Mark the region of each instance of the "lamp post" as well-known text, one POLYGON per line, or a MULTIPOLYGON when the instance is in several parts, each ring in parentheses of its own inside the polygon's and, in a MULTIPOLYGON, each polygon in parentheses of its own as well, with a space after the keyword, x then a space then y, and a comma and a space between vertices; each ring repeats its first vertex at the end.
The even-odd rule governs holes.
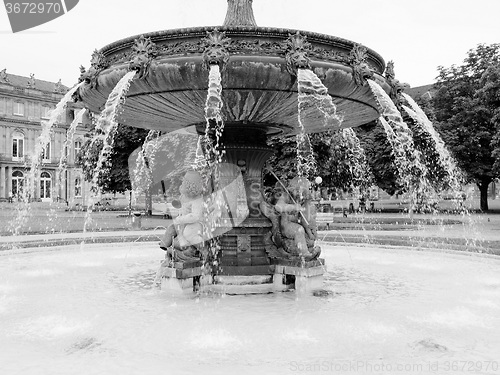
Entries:
MULTIPOLYGON (((318 192, 319 186, 322 182, 322 177, 318 176, 316 178, 315 176, 314 182, 316 186, 314 187, 317 189, 316 193, 318 192)), ((321 200, 321 191, 320 194, 319 200, 321 200)), ((317 197, 317 194, 316 195, 317 197)))

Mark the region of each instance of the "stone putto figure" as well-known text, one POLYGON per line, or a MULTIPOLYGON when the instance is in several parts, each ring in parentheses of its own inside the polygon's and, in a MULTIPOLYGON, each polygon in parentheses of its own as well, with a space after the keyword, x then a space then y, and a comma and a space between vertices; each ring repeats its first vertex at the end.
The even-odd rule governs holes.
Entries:
POLYGON ((200 251, 204 245, 203 231, 204 211, 204 202, 203 198, 204 186, 203 179, 199 172, 195 171, 188 171, 185 175, 179 189, 181 209, 180 215, 173 219, 173 223, 168 227, 162 240, 160 246, 163 250, 167 251, 167 257, 176 261, 182 261, 200 259, 201 255, 200 251))
POLYGON ((315 246, 315 241, 317 237, 316 210, 310 189, 310 184, 307 179, 298 177, 291 180, 287 190, 281 186, 277 186, 275 194, 270 203, 263 201, 261 208, 265 216, 269 218, 273 224, 272 231, 272 238, 268 238, 267 244, 271 257, 284 258, 302 258, 306 260, 312 260, 317 258, 320 254, 321 250, 319 246, 315 246))

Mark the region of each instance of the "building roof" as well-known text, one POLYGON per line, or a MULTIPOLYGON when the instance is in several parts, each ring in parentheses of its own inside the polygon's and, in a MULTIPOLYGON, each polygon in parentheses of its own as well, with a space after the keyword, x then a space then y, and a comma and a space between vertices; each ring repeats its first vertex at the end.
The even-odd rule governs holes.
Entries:
POLYGON ((429 85, 425 85, 412 88, 405 89, 405 93, 412 97, 413 99, 417 99, 428 93, 429 97, 430 95, 431 97, 435 90, 436 91, 433 86, 435 85, 433 84, 427 84, 429 85))
POLYGON ((45 92, 52 93, 58 93, 63 94, 67 92, 69 88, 62 84, 60 80, 56 83, 38 79, 37 80, 32 73, 29 77, 12 74, 6 72, 6 68, 0 71, 0 83, 5 84, 9 84, 15 87, 25 88, 29 88, 45 92))

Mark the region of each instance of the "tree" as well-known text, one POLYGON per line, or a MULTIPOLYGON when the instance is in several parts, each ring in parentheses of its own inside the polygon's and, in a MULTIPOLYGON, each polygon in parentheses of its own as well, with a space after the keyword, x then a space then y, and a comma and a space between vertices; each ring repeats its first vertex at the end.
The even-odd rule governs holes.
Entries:
POLYGON ((491 102, 486 98, 485 86, 488 76, 493 73, 487 68, 500 62, 500 44, 485 45, 481 44, 474 49, 469 50, 463 64, 459 66, 453 65, 447 68, 438 66, 439 75, 435 86, 437 90, 432 100, 436 122, 436 128, 457 161, 458 165, 466 173, 468 181, 475 182, 480 191, 480 206, 483 211, 488 211, 487 193, 489 184, 500 174, 494 169, 495 158, 493 154, 494 148, 493 140, 496 133, 494 116, 495 109, 491 102))
POLYGON ((478 95, 485 104, 486 108, 489 108, 491 115, 491 120, 496 129, 496 133, 492 140, 493 152, 493 156, 495 160, 493 168, 496 175, 500 175, 500 62, 487 68, 481 79, 482 88, 479 90, 478 95))
MULTIPOLYGON (((149 130, 137 128, 119 124, 114 137, 113 150, 108 160, 106 167, 106 173, 99 174, 98 185, 102 192, 119 193, 131 190, 131 184, 129 172, 128 159, 131 153, 143 144, 149 130)), ((93 176, 97 165, 97 160, 102 147, 102 142, 91 142, 92 131, 89 137, 83 145, 77 158, 77 163, 83 170, 86 181, 92 181, 93 176)))
MULTIPOLYGON (((371 184, 371 174, 359 142, 354 134, 340 130, 333 130, 309 135, 312 152, 315 162, 313 174, 322 177, 322 186, 337 190, 352 192, 353 188, 360 188, 365 191, 371 184)), ((297 175, 297 142, 295 137, 279 137, 273 139, 269 142, 277 152, 268 160, 267 164, 282 181, 290 180, 297 175)), ((272 176, 265 175, 264 183, 269 186, 275 182, 272 176)), ((310 174, 309 178, 314 177, 310 174)))
POLYGON ((401 192, 403 188, 398 182, 398 172, 395 164, 395 160, 391 146, 388 141, 387 136, 382 126, 376 121, 360 126, 355 129, 357 135, 365 152, 368 163, 374 177, 374 184, 385 191, 390 195, 401 192))

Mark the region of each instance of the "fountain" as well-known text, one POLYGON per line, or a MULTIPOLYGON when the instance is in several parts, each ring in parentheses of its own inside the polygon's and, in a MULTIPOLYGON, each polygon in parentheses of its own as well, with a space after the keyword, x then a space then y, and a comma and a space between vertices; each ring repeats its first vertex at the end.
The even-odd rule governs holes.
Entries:
MULTIPOLYGON (((366 79, 371 79, 386 89, 390 88, 382 75, 385 68, 384 60, 375 52, 358 44, 340 38, 303 31, 258 27, 253 16, 252 1, 229 0, 226 19, 222 27, 203 27, 155 32, 121 40, 94 52, 88 71, 83 71, 80 80, 86 83, 78 89, 77 96, 91 112, 100 113, 108 97, 119 82, 129 72, 136 72, 116 120, 124 124, 169 133, 184 129, 205 138, 205 148, 205 156, 215 164, 227 165, 212 173, 212 182, 225 187, 241 175, 249 217, 236 225, 231 225, 231 210, 226 211, 230 217, 217 217, 218 223, 207 237, 215 237, 219 250, 209 272, 201 261, 170 262, 164 269, 164 278, 178 278, 180 287, 191 289, 200 283, 200 278, 210 278, 201 284, 233 285, 236 292, 241 284, 260 285, 256 290, 263 292, 296 288, 302 283, 308 288, 320 286, 325 268, 323 260, 318 258, 319 251, 313 251, 315 236, 311 236, 311 251, 302 250, 276 251, 276 229, 269 218, 269 207, 264 208, 262 173, 265 162, 274 150, 266 144, 269 138, 278 135, 296 135, 299 148, 298 176, 306 178, 309 170, 307 158, 308 134, 333 129, 355 127, 377 119, 381 111, 366 79), (216 157, 208 154, 216 150, 216 157)), ((236 206, 238 194, 224 193, 225 205, 236 206)), ((307 221, 304 215, 293 220, 302 228, 307 221)), ((289 192, 285 194, 290 204, 297 203, 289 192)))
MULTIPOLYGON (((184 219, 168 229, 162 245, 166 251, 147 243, 66 245, 49 249, 13 249, 0 252, 0 350, 4 356, 1 369, 7 373, 39 374, 138 373, 255 373, 328 372, 391 373, 498 372, 500 284, 498 259, 484 254, 476 256, 440 251, 413 251, 403 247, 333 245, 318 241, 315 225, 315 209, 308 193, 308 134, 336 128, 341 149, 349 149, 351 159, 362 161, 365 157, 352 128, 380 118, 396 148, 402 170, 425 178, 418 154, 411 152, 409 132, 382 90, 394 100, 402 86, 390 75, 382 76, 385 62, 374 52, 347 40, 308 32, 256 27, 249 0, 230 0, 225 26, 164 31, 122 40, 93 53, 91 68, 83 73, 74 95, 97 115, 104 107, 110 116, 99 117, 100 141, 106 146, 98 161, 103 166, 117 122, 151 129, 146 146, 130 157, 140 165, 133 177, 141 182, 156 178, 154 166, 175 158, 171 167, 184 175, 180 191, 184 219), (297 177, 288 183, 276 181, 282 194, 269 201, 263 197, 262 168, 273 151, 265 141, 279 134, 295 135, 301 150, 297 177), (257 297, 211 293, 267 293, 257 297), (183 295, 166 299, 164 291, 182 291, 183 295), (269 293, 294 289, 311 293, 269 293), (167 255, 158 271, 158 258, 167 255), (159 131, 172 135, 166 142, 159 131), (192 293, 193 288, 210 293, 192 293)), ((409 99, 403 108, 424 128, 429 128, 428 120, 409 99)), ((454 165, 446 153, 438 163, 450 167, 454 165)), ((402 176, 410 190, 417 181, 411 176, 402 176)), ((430 138, 442 150, 442 142, 435 133, 430 138)), ((360 180, 363 169, 352 172, 360 180)))

